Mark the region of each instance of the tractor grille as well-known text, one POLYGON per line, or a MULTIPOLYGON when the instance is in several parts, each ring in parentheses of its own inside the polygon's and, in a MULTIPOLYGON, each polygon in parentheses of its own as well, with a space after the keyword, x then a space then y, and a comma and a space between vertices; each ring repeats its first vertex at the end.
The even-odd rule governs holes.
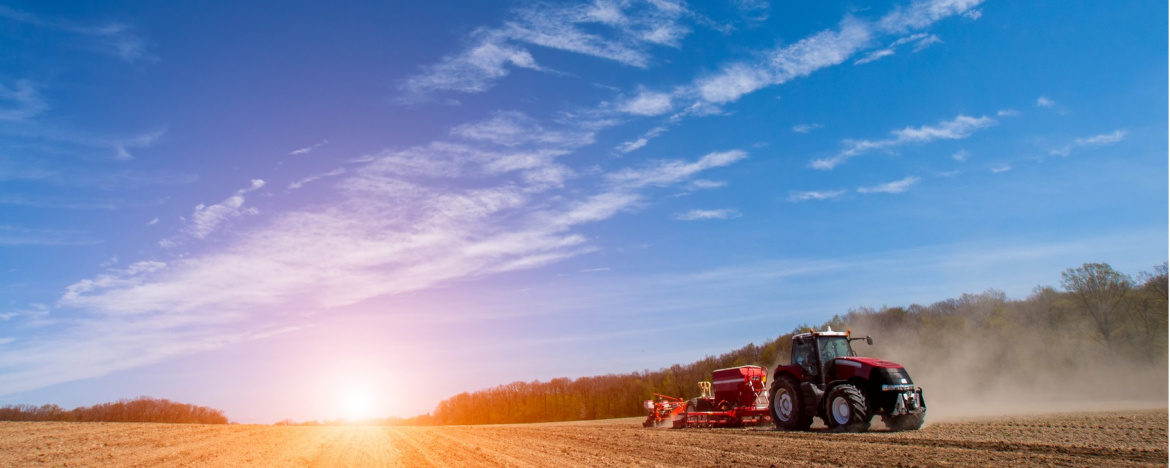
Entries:
POLYGON ((901 368, 877 368, 872 376, 876 385, 913 385, 913 381, 905 370, 901 368))

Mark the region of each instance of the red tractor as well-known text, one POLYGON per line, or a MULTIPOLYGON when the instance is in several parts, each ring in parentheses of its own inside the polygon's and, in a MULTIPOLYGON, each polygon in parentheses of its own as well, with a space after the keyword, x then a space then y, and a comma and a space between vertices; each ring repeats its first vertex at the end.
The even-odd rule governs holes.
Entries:
POLYGON ((872 346, 871 337, 852 338, 849 331, 837 332, 828 329, 822 332, 811 331, 793 337, 792 364, 776 367, 770 392, 769 412, 776 427, 783 430, 809 430, 814 417, 820 417, 830 429, 851 432, 868 431, 873 415, 880 415, 886 426, 892 430, 917 430, 924 422, 926 407, 921 388, 916 388, 905 369, 897 363, 874 358, 858 357, 851 346, 851 341, 864 340, 872 346))

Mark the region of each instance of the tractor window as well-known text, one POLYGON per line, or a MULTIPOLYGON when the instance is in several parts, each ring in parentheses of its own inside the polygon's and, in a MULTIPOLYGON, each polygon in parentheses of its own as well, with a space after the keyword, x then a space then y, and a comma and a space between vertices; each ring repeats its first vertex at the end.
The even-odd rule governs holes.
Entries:
POLYGON ((816 375, 819 369, 814 364, 814 352, 812 340, 801 340, 793 343, 792 354, 792 363, 801 366, 808 375, 816 375))
POLYGON ((839 336, 837 337, 820 337, 818 338, 822 356, 822 360, 827 363, 833 359, 839 357, 855 356, 855 355, 846 337, 839 336))

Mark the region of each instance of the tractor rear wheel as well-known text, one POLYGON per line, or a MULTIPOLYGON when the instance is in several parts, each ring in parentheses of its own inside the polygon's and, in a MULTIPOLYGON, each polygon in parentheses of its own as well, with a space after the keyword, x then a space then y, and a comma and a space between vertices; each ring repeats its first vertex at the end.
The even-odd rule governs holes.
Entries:
POLYGON ((883 417, 883 422, 891 431, 903 431, 916 430, 920 429, 924 422, 925 416, 925 411, 922 412, 890 417, 883 417))
POLYGON ((847 432, 863 432, 869 429, 871 416, 868 411, 865 397, 857 388, 849 384, 843 384, 834 387, 829 391, 825 399, 827 403, 826 414, 826 423, 832 429, 847 432))
POLYGON ((802 405, 797 383, 791 377, 781 377, 773 382, 770 390, 769 409, 774 423, 777 428, 783 430, 808 430, 812 423, 813 416, 802 411, 802 405))

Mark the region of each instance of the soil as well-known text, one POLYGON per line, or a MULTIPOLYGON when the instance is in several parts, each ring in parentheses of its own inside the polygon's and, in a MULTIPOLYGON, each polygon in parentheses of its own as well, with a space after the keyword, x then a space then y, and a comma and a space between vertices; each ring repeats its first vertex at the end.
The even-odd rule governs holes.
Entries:
POLYGON ((815 429, 810 432, 780 432, 767 427, 728 429, 645 429, 638 418, 591 422, 482 426, 407 427, 345 426, 322 427, 108 423, 0 423, 0 467, 53 466, 237 466, 280 467, 387 466, 391 467, 604 466, 718 467, 741 466, 862 466, 885 467, 968 466, 1166 466, 1168 458, 1168 411, 1154 410, 1017 416, 930 423, 919 431, 887 432, 878 423, 869 433, 839 434, 815 429))

